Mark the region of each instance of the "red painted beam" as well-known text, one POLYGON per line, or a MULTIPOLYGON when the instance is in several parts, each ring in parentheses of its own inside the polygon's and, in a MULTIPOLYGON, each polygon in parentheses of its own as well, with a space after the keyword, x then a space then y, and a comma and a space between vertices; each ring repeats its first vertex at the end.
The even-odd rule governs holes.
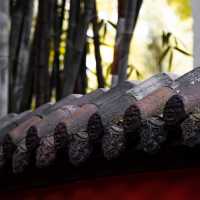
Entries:
POLYGON ((59 185, 52 187, 40 188, 36 189, 22 190, 7 192, 0 193, 0 199, 7 200, 64 200, 68 199, 73 200, 90 200, 88 199, 97 200, 158 200, 198 200, 200 196, 199 184, 200 180, 200 169, 187 169, 183 170, 177 170, 160 172, 146 173, 137 174, 133 175, 103 178, 87 181, 83 181, 77 182, 70 184, 59 185))

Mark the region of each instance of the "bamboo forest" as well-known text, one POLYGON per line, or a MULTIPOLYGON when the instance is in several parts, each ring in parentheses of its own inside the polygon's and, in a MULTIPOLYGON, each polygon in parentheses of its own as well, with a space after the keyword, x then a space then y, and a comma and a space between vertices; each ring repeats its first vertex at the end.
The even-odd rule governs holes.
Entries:
POLYGON ((109 88, 114 86, 128 78, 132 80, 143 80, 156 73, 164 71, 175 72, 180 75, 184 74, 192 68, 193 57, 192 53, 193 47, 192 16, 190 0, 144 0, 106 0, 19 0, 0 0, 0 89, 1 93, 0 100, 0 117, 10 112, 19 113, 29 109, 33 109, 47 102, 55 102, 68 95, 73 93, 80 94, 85 94, 100 88, 109 88))

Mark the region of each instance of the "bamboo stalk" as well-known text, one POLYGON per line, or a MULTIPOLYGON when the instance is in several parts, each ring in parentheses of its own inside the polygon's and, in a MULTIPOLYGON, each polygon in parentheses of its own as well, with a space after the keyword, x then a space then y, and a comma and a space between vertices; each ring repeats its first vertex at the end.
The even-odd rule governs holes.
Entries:
POLYGON ((0 89, 1 93, 0 98, 0 117, 4 116, 7 114, 8 110, 8 97, 9 79, 8 80, 9 72, 9 37, 10 25, 9 6, 9 1, 1 1, 0 4, 0 25, 1 29, 0 34, 0 89))
POLYGON ((37 30, 40 37, 38 41, 37 42, 37 51, 35 77, 35 82, 34 80, 35 86, 36 104, 36 108, 37 107, 47 102, 49 102, 50 98, 50 86, 49 65, 49 59, 50 49, 51 33, 53 17, 53 13, 55 4, 55 0, 51 0, 45 1, 41 0, 39 1, 38 16, 38 21, 37 19, 38 27, 37 25, 38 30, 37 30))
POLYGON ((31 37, 30 36, 32 24, 33 10, 33 0, 29 0, 31 1, 17 1, 17 5, 15 5, 16 9, 15 7, 12 17, 11 34, 11 38, 10 46, 11 58, 10 79, 12 87, 10 89, 11 98, 10 99, 10 104, 11 110, 15 112, 19 112, 20 110, 20 106, 22 99, 22 93, 24 86, 28 68, 28 63, 31 37))
POLYGON ((54 50, 55 52, 53 64, 53 68, 51 78, 51 93, 54 86, 56 89, 56 100, 60 100, 61 98, 61 88, 60 69, 60 62, 59 58, 60 54, 59 49, 60 47, 61 37, 63 25, 65 10, 66 0, 62 0, 62 3, 59 7, 58 2, 59 1, 54 2, 56 3, 55 9, 54 24, 54 35, 55 33, 54 40, 54 50))
POLYGON ((103 70, 101 54, 100 49, 100 40, 98 26, 98 19, 97 12, 96 1, 94 7, 94 12, 93 12, 94 14, 92 22, 93 26, 94 40, 95 55, 96 61, 96 70, 98 85, 99 88, 103 88, 104 87, 104 83, 103 70))
POLYGON ((114 57, 112 67, 112 84, 113 86, 121 82, 127 78, 128 58, 129 50, 132 37, 133 33, 136 23, 139 12, 142 2, 141 0, 130 0, 122 1, 124 0, 119 0, 118 3, 118 16, 117 31, 115 45, 114 53, 114 57))
POLYGON ((26 110, 31 109, 32 98, 34 93, 34 79, 35 73, 34 71, 36 66, 37 50, 37 45, 40 35, 39 37, 38 27, 38 23, 36 23, 35 31, 34 33, 33 40, 31 45, 31 49, 28 63, 27 76, 26 74, 25 82, 22 95, 22 99, 20 107, 20 112, 24 112, 26 110))
POLYGON ((112 70, 111 72, 112 76, 112 83, 111 81, 112 86, 116 86, 118 83, 118 79, 119 79, 118 75, 119 65, 119 61, 120 47, 119 49, 121 42, 122 34, 125 21, 125 9, 127 2, 127 0, 126 1, 120 0, 118 0, 118 16, 117 29, 115 41, 114 53, 113 57, 112 70))
POLYGON ((130 47, 131 41, 135 27, 137 20, 137 19, 141 5, 142 0, 127 0, 125 18, 124 28, 124 32, 122 34, 121 45, 119 51, 120 51, 119 56, 119 65, 118 69, 119 83, 127 79, 128 60, 129 51, 130 47))
POLYGON ((81 63, 78 76, 77 77, 75 85, 74 90, 75 93, 86 94, 87 86, 87 71, 86 60, 88 48, 89 48, 87 43, 86 43, 82 57, 81 62, 81 63))
MULTIPOLYGON (((84 4, 85 2, 84 9, 85 7, 84 14, 81 18, 77 26, 72 30, 74 30, 75 38, 74 40, 68 40, 69 43, 68 48, 70 45, 71 49, 68 49, 69 53, 71 50, 71 53, 67 56, 65 60, 64 77, 64 83, 63 96, 66 96, 72 93, 73 93, 74 88, 77 77, 80 67, 81 61, 84 51, 85 43, 86 45, 87 32, 90 21, 91 22, 93 15, 94 0, 84 0, 84 4)), ((74 1, 74 3, 78 2, 71 0, 71 5, 74 1)), ((73 26, 76 24, 72 24, 73 26)))

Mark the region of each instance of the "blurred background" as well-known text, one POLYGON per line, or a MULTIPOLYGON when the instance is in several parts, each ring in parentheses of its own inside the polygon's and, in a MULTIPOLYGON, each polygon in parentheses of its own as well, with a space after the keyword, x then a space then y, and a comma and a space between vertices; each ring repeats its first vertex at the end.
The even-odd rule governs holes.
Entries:
POLYGON ((57 101, 63 97, 73 93, 88 93, 100 87, 111 87, 121 82, 127 78, 133 80, 143 80, 156 73, 164 71, 167 72, 174 72, 179 75, 183 74, 192 69, 193 61, 192 51, 193 47, 192 18, 190 0, 184 0, 97 0, 9 0, 11 1, 0 1, 0 24, 2 28, 0 36, 0 60, 1 68, 0 85, 1 89, 0 106, 0 116, 7 112, 20 112, 37 107, 49 101, 57 101))

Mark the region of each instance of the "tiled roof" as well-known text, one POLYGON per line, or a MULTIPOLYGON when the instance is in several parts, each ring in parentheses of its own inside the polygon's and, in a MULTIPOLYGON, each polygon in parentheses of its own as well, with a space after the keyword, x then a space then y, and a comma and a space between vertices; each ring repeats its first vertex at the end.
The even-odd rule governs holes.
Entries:
POLYGON ((165 169, 198 165, 200 159, 198 159, 200 139, 200 113, 199 109, 200 99, 200 67, 175 80, 169 75, 164 73, 158 74, 145 81, 139 83, 127 81, 120 85, 109 90, 101 89, 86 95, 71 95, 54 104, 46 104, 40 107, 33 112, 29 111, 19 114, 10 114, 0 120, 0 175, 1 179, 0 183, 1 187, 27 185, 31 184, 37 185, 81 178, 125 173, 136 171, 165 169))

